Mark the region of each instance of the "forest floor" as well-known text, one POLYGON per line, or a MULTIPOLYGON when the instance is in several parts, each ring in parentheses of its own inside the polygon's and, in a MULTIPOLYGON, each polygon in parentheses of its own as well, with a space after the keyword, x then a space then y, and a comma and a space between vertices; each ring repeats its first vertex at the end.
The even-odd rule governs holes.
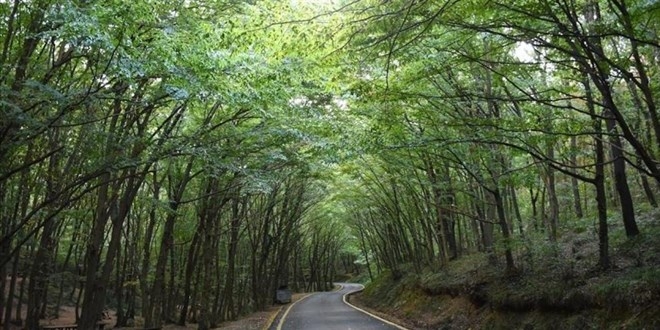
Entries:
MULTIPOLYGON (((401 275, 396 277, 387 273, 368 284, 364 292, 351 297, 350 302, 412 329, 660 329, 660 210, 637 215, 641 234, 628 239, 614 216, 610 225, 610 239, 612 266, 608 271, 598 268, 598 244, 591 221, 583 220, 564 231, 556 245, 537 237, 528 237, 528 243, 519 242, 515 259, 517 270, 514 274, 505 274, 503 260, 494 260, 481 253, 472 253, 435 269, 415 269, 410 265, 402 266, 401 275)), ((501 246, 496 255, 502 256, 501 246)))
MULTIPOLYGON (((228 321, 223 323, 215 329, 242 330, 256 330, 267 329, 271 324, 281 309, 288 305, 275 305, 270 307, 266 310, 246 315, 234 321, 228 321)), ((44 320, 40 321, 42 325, 64 325, 75 324, 75 311, 74 307, 65 306, 60 309, 59 317, 54 319, 44 320)), ((116 317, 113 310, 108 312, 109 318, 103 321, 106 325, 106 329, 128 330, 143 329, 139 326, 135 327, 122 327, 114 328, 116 321, 116 317)), ((164 326, 162 330, 182 330, 197 329, 197 324, 191 323, 185 326, 181 326, 170 324, 164 326)), ((292 297, 292 302, 296 301, 308 294, 304 293, 295 293, 292 297)), ((23 328, 17 325, 11 325, 10 330, 19 330, 23 328)), ((140 325, 141 320, 138 318, 135 325, 140 325)), ((26 306, 22 307, 25 311, 26 306)))

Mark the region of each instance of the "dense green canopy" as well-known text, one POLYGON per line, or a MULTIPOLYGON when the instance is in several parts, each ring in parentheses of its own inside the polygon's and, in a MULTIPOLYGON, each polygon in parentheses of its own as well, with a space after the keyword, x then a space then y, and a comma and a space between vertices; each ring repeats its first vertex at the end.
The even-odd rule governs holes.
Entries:
POLYGON ((505 260, 507 272, 519 271, 519 255, 536 242, 553 245, 565 231, 590 228, 599 241, 599 257, 592 262, 604 269, 610 268, 608 227, 631 238, 639 234, 637 211, 655 206, 660 176, 660 123, 657 106, 660 95, 660 2, 639 0, 533 1, 293 1, 84 1, 0 1, 0 96, 0 278, 11 278, 0 284, 2 321, 24 318, 29 329, 38 329, 38 320, 57 313, 63 303, 79 306, 80 328, 91 328, 106 307, 117 311, 119 325, 144 316, 146 326, 195 321, 202 330, 270 305, 275 288, 286 285, 296 290, 326 290, 339 273, 374 273, 385 270, 441 268, 460 257, 479 252, 505 260), (20 293, 28 313, 9 298, 20 293))

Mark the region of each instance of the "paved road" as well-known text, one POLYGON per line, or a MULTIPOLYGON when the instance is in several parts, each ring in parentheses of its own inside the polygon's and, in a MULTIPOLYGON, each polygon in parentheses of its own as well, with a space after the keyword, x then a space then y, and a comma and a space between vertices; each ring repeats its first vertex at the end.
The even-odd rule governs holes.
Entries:
POLYGON ((362 285, 356 284, 340 283, 344 287, 339 291, 316 293, 295 303, 280 321, 277 329, 288 330, 386 330, 402 329, 377 319, 355 309, 344 303, 343 298, 345 294, 362 289, 362 285))

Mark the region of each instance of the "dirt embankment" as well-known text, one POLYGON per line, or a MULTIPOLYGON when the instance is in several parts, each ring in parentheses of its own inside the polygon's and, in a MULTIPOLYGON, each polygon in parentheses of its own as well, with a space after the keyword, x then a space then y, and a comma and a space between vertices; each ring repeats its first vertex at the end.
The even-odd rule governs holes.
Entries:
MULTIPOLYGON (((601 292, 597 286, 617 282, 616 274, 593 279, 593 284, 586 284, 569 289, 553 289, 554 283, 550 282, 535 289, 521 283, 521 279, 506 280, 502 283, 482 283, 472 287, 439 289, 426 287, 421 283, 410 279, 395 281, 389 280, 380 285, 380 292, 376 293, 373 287, 365 293, 353 296, 351 302, 367 307, 383 316, 392 315, 399 322, 412 329, 660 329, 660 290, 649 288, 625 292, 624 287, 601 292)), ((654 276, 660 277, 660 273, 656 272, 654 276)))
POLYGON ((466 256, 439 269, 420 271, 410 269, 397 279, 386 273, 369 284, 363 293, 352 297, 352 301, 386 316, 391 315, 411 329, 654 329, 660 329, 660 243, 654 233, 615 246, 612 253, 613 267, 605 272, 595 265, 597 249, 596 242, 579 235, 567 236, 557 249, 539 250, 539 246, 517 256, 518 270, 513 274, 504 274, 501 264, 490 262, 483 254, 466 256))

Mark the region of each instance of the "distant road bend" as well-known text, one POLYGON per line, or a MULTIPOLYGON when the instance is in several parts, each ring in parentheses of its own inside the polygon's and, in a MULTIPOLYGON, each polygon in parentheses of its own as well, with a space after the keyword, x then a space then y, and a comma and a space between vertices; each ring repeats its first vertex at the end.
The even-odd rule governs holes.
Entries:
POLYGON ((289 306, 277 324, 270 329, 283 330, 392 330, 398 329, 405 330, 404 328, 356 309, 345 302, 344 297, 349 293, 361 290, 364 286, 357 284, 337 283, 343 287, 339 291, 315 293, 289 306))

